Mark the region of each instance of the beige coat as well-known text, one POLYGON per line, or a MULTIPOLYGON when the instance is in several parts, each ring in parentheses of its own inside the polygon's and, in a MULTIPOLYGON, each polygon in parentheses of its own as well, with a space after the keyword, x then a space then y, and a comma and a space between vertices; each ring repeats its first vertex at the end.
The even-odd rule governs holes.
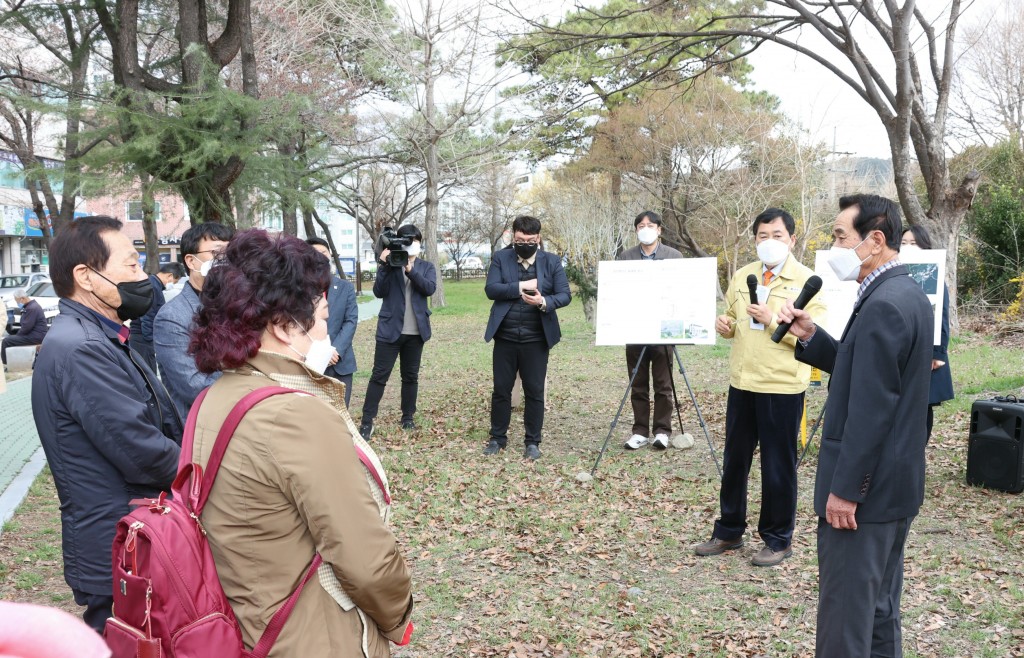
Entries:
POLYGON ((247 414, 235 432, 202 517, 223 587, 241 626, 246 647, 254 646, 273 614, 290 595, 318 550, 355 607, 345 611, 315 576, 307 584, 270 657, 326 656, 379 658, 391 655, 388 639, 400 641, 408 625, 412 609, 410 573, 369 486, 367 474, 354 449, 351 423, 344 405, 344 387, 331 378, 313 374, 296 360, 262 351, 243 368, 226 372, 212 387, 197 417, 194 460, 205 466, 218 431, 233 405, 250 391, 274 384, 310 391, 317 396, 279 395, 261 402, 247 414))

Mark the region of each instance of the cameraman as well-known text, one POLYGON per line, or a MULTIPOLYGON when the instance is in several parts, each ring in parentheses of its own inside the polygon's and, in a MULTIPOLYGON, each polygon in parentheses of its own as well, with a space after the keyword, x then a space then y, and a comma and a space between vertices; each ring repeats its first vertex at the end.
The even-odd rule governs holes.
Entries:
POLYGON ((365 440, 371 437, 379 405, 396 360, 400 357, 402 426, 406 430, 414 430, 419 368, 424 343, 431 337, 427 299, 436 290, 436 273, 434 265, 418 258, 421 251, 422 233, 413 225, 403 225, 397 229, 398 242, 407 242, 408 261, 404 267, 389 265, 389 257, 398 245, 391 241, 381 253, 373 289, 374 295, 383 300, 378 318, 374 363, 363 406, 360 433, 365 440))

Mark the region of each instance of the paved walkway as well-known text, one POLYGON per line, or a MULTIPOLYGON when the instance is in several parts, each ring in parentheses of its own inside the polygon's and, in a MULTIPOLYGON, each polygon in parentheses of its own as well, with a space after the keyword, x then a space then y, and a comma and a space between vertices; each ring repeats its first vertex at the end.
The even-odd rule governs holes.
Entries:
MULTIPOLYGON (((45 459, 36 430, 31 409, 31 376, 7 384, 7 391, 0 394, 0 534, 4 522, 10 519, 27 494, 29 488, 45 464, 45 459)), ((358 306, 360 322, 376 316, 380 309, 382 300, 374 299, 358 306)))

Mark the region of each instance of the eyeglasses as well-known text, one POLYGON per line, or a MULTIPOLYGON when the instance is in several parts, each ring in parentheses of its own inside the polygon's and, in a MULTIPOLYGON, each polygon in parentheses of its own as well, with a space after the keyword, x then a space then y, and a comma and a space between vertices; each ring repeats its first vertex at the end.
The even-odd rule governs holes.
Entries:
POLYGON ((525 242, 517 241, 512 244, 515 246, 536 246, 540 244, 540 243, 541 242, 537 241, 525 242))

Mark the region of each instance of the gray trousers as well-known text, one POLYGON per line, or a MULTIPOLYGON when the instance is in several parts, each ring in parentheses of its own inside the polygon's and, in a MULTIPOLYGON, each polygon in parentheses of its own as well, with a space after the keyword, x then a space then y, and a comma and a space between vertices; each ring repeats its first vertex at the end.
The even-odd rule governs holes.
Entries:
POLYGON ((884 523, 858 523, 858 530, 836 530, 819 517, 817 549, 819 566, 819 602, 817 619, 816 658, 903 658, 900 605, 903 580, 904 549, 912 517, 884 523))

